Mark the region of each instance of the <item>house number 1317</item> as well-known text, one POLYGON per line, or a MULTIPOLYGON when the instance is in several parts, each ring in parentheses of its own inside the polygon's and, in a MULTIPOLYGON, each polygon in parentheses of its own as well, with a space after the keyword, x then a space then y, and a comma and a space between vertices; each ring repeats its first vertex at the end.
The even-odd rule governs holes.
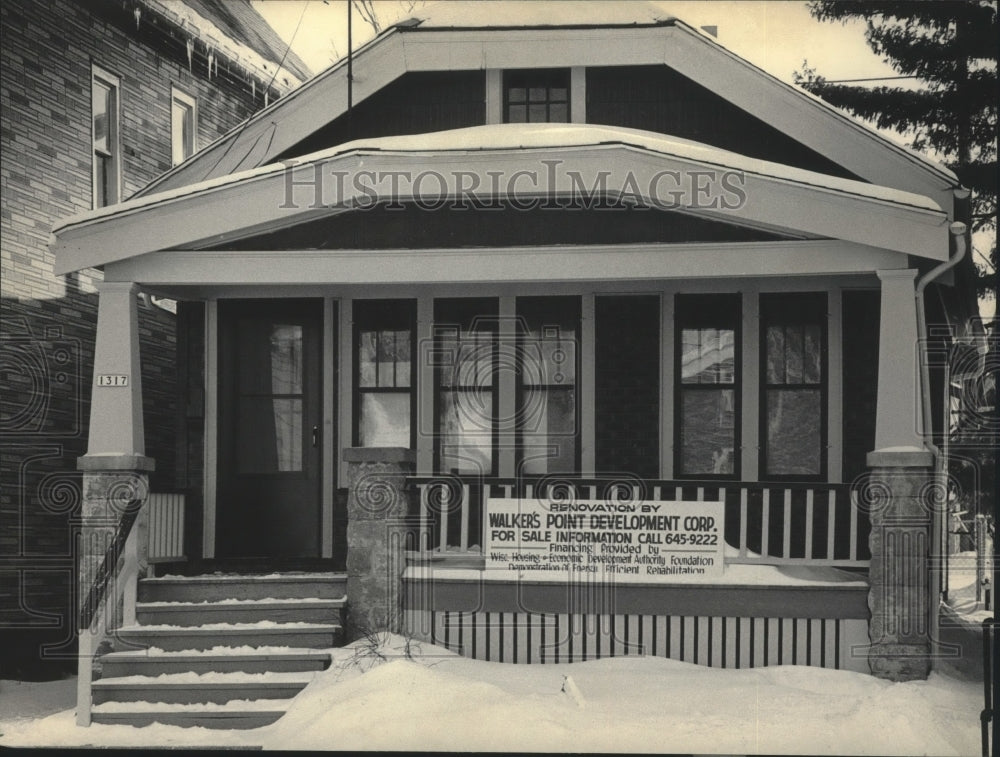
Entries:
POLYGON ((97 385, 100 387, 128 387, 128 375, 124 374, 99 374, 97 377, 97 385))

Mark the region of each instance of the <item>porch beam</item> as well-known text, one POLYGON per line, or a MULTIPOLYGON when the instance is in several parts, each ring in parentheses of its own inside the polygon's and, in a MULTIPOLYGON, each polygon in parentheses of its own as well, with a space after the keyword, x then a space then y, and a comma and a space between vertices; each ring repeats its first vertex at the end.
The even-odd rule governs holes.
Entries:
POLYGON ((905 268, 906 256, 853 243, 834 240, 714 244, 554 246, 478 249, 303 250, 283 251, 212 251, 164 250, 106 265, 105 280, 137 281, 156 286, 191 285, 304 285, 319 281, 343 284, 432 284, 437 283, 599 281, 701 278, 726 278, 738 276, 838 275, 905 268))
POLYGON ((240 237, 250 228, 286 228, 325 213, 362 212, 376 199, 436 203, 446 197, 491 201, 500 196, 531 202, 550 197, 581 200, 581 187, 605 187, 605 192, 626 192, 656 209, 685 211, 713 221, 784 231, 794 236, 833 238, 936 260, 946 258, 947 215, 926 198, 796 169, 751 160, 728 153, 687 154, 693 149, 667 139, 649 142, 612 128, 576 126, 583 134, 565 139, 571 144, 519 143, 479 150, 455 149, 452 142, 421 141, 412 152, 358 148, 289 166, 277 165, 218 184, 201 184, 191 189, 127 202, 113 211, 78 216, 54 230, 55 272, 60 275, 88 267, 108 264, 163 249, 207 246, 240 237), (394 186, 386 176, 419 176, 430 165, 435 165, 435 182, 408 180, 394 186))

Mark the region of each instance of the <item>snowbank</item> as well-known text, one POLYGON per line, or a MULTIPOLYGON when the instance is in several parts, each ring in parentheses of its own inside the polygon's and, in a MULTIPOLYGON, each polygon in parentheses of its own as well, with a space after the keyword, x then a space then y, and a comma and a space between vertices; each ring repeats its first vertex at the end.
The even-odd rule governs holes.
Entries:
POLYGON ((429 644, 412 644, 408 656, 404 639, 390 636, 377 650, 363 643, 334 651, 334 664, 293 700, 287 714, 273 725, 250 731, 213 731, 199 728, 106 726, 75 727, 71 710, 33 721, 0 722, 0 746, 41 745, 171 746, 188 745, 262 746, 266 749, 496 750, 723 753, 910 754, 964 755, 978 753, 979 686, 934 673, 928 681, 894 684, 856 673, 790 666, 724 671, 658 658, 616 658, 561 665, 514 665, 470 660, 429 644))

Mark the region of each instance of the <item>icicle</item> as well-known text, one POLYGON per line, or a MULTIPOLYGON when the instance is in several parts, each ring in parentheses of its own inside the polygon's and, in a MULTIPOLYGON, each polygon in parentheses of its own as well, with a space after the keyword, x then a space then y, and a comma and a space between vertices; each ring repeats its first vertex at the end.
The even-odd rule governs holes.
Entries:
POLYGON ((190 71, 192 70, 193 58, 193 53, 194 43, 193 38, 188 38, 186 42, 187 58, 188 58, 189 70, 190 71))
POLYGON ((207 59, 208 78, 211 79, 213 76, 213 65, 215 62, 214 50, 209 49, 207 59))
POLYGON ((139 29, 141 13, 141 8, 137 5, 133 10, 134 19, 135 19, 136 26, 137 32, 139 29))
POLYGON ((252 97, 256 98, 256 80, 251 75, 252 93, 252 97))
POLYGON ((265 88, 264 95, 264 106, 267 107, 269 103, 269 91, 265 88))

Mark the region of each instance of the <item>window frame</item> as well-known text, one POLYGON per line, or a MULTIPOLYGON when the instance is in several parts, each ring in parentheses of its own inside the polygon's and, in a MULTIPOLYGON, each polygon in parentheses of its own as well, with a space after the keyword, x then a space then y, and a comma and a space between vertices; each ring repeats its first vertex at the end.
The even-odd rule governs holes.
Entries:
POLYGON ((693 294, 677 293, 674 297, 674 334, 673 357, 674 362, 673 433, 673 461, 674 477, 679 480, 740 480, 742 473, 742 395, 744 379, 742 346, 743 318, 743 298, 740 292, 693 294), (733 415, 734 421, 732 473, 684 473, 683 468, 683 398, 685 390, 700 391, 717 391, 730 388, 733 393, 733 415), (690 329, 732 329, 734 333, 733 382, 725 384, 684 384, 682 377, 683 330, 690 329))
MULTIPOLYGON (((582 459, 581 386, 582 348, 582 336, 581 332, 583 319, 582 296, 576 295, 532 296, 516 296, 515 312, 518 324, 516 343, 517 368, 515 383, 515 469, 517 477, 534 476, 540 477, 566 475, 578 475, 581 468, 582 459), (525 401, 526 386, 537 387, 547 390, 551 388, 564 389, 569 385, 525 384, 523 364, 526 338, 529 331, 530 322, 524 310, 535 307, 536 303, 572 305, 574 309, 574 378, 572 385, 574 396, 574 431, 571 438, 574 442, 573 463, 569 472, 547 470, 543 473, 523 473, 525 429, 519 421, 525 401)), ((558 319, 551 316, 543 316, 539 327, 543 338, 545 330, 554 326, 551 322, 558 319)), ((559 313, 560 320, 564 311, 559 313)), ((568 339, 561 335, 559 339, 568 339)))
POLYGON ((479 473, 485 476, 497 476, 499 465, 499 409, 501 389, 499 382, 499 299, 495 297, 448 297, 434 299, 433 347, 435 356, 434 365, 433 404, 434 422, 433 470, 441 474, 449 474, 442 467, 442 443, 441 414, 443 406, 442 397, 446 391, 469 391, 467 387, 443 386, 440 378, 445 367, 442 343, 443 337, 458 329, 460 334, 468 326, 474 324, 479 316, 474 317, 472 323, 468 323, 463 316, 461 324, 458 317, 442 312, 449 308, 456 310, 482 308, 481 319, 490 327, 486 330, 491 336, 492 344, 490 368, 492 404, 491 409, 491 442, 490 469, 479 473))
MULTIPOLYGON (((565 68, 509 69, 503 70, 502 85, 502 123, 572 123, 572 68, 565 68), (544 83, 547 98, 543 101, 546 107, 546 119, 542 121, 531 121, 528 117, 529 112, 527 107, 531 101, 526 93, 524 104, 526 108, 524 121, 510 121, 510 91, 515 85, 511 83, 511 79, 515 79, 521 77, 531 80, 533 84, 540 85, 544 83), (551 108, 552 104, 559 105, 565 104, 566 114, 566 121, 551 121, 551 108), (552 101, 551 92, 552 88, 564 88, 566 92, 566 99, 564 103, 560 100, 552 101), (563 86, 562 76, 565 80, 563 86)), ((532 85, 528 83, 523 89, 530 89, 532 85)))
POLYGON ((90 92, 91 98, 90 121, 91 145, 90 153, 92 165, 91 175, 92 209, 106 207, 122 202, 121 117, 121 81, 120 77, 97 65, 92 63, 90 92), (98 205, 100 180, 96 130, 95 125, 96 118, 94 91, 97 84, 107 87, 111 94, 108 116, 108 139, 109 151, 104 157, 108 158, 109 171, 112 175, 108 186, 114 196, 105 198, 106 202, 98 205))
MULTIPOLYGON (((360 436, 361 430, 362 396, 368 393, 397 394, 408 394, 410 407, 409 420, 409 449, 416 449, 416 430, 418 395, 418 375, 416 358, 417 299, 357 299, 352 302, 352 441, 354 447, 362 447, 360 436), (360 334, 364 331, 400 331, 397 327, 405 316, 410 334, 410 383, 408 387, 362 387, 360 383, 361 362, 358 358, 361 345, 360 334)), ((376 367, 376 383, 378 380, 378 372, 376 367)))
POLYGON ((190 158, 198 149, 198 111, 197 98, 189 94, 175 85, 172 85, 170 106, 171 116, 170 130, 171 138, 171 165, 176 166, 190 158), (189 108, 191 123, 191 137, 190 152, 179 161, 175 159, 175 125, 174 118, 175 114, 174 107, 175 101, 181 103, 189 108))
POLYGON ((758 430, 759 434, 758 477, 759 481, 788 482, 792 481, 815 482, 824 482, 828 480, 830 447, 829 442, 829 292, 818 290, 810 292, 772 292, 759 294, 759 413, 758 430), (820 418, 819 438, 820 472, 815 474, 787 473, 768 473, 768 391, 776 389, 799 390, 819 390, 820 418), (821 359, 819 383, 773 384, 768 381, 767 368, 767 328, 772 325, 809 325, 814 323, 820 326, 819 354, 821 359), (786 314, 792 311, 797 319, 793 322, 769 320, 774 311, 786 314), (805 320, 811 309, 817 317, 816 321, 805 320))

